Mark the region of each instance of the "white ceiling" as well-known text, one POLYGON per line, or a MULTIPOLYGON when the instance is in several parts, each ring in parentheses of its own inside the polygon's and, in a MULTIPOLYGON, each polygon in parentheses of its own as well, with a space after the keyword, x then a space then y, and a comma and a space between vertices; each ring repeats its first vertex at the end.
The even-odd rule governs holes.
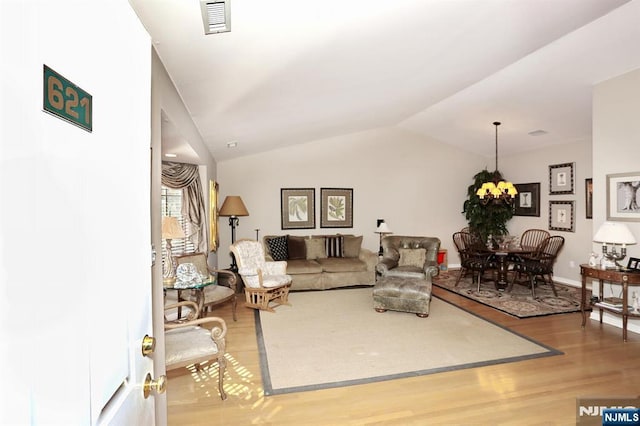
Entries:
MULTIPOLYGON (((502 121, 499 131, 500 156, 543 146, 591 139, 591 97, 594 84, 640 67, 640 0, 363 0, 342 0, 338 2, 235 0, 231 3, 232 32, 205 36, 198 0, 129 0, 152 38, 156 49, 210 151, 218 161, 325 138, 379 127, 398 126, 489 157, 495 153, 493 121, 502 121), (534 130, 546 130, 546 136, 529 136, 534 130), (235 149, 226 148, 228 141, 239 144, 235 149)), ((184 141, 176 134, 163 140, 163 151, 180 150, 184 141)))

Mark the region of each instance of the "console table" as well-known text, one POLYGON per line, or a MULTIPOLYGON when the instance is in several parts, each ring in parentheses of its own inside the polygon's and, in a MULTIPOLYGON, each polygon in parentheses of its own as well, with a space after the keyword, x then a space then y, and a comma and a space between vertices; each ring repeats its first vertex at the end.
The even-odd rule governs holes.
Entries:
POLYGON ((587 278, 595 279, 599 279, 599 301, 603 301, 603 285, 605 280, 622 286, 622 308, 619 310, 615 308, 611 308, 597 303, 592 305, 599 309, 600 319, 600 323, 602 323, 603 317, 603 311, 605 311, 622 316, 623 341, 627 342, 627 323, 629 317, 636 317, 640 318, 640 313, 636 312, 630 311, 628 305, 628 286, 640 286, 640 273, 614 270, 605 270, 584 264, 580 265, 582 281, 581 301, 582 327, 585 327, 586 321, 586 286, 587 278))

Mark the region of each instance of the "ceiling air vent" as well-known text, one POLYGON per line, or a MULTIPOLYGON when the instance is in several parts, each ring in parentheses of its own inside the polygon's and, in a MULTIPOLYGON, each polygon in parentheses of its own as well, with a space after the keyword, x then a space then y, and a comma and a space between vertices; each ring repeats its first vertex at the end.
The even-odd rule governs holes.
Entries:
POLYGON ((204 26, 205 34, 214 34, 224 32, 229 32, 231 29, 230 14, 230 0, 201 0, 200 3, 204 26))

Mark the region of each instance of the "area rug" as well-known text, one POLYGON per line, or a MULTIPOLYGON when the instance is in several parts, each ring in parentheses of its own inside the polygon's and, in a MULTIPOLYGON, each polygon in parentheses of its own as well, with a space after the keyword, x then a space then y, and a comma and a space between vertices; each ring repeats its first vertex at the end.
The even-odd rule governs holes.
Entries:
POLYGON ((442 272, 433 279, 433 284, 447 290, 458 294, 519 318, 524 318, 574 312, 580 311, 581 289, 561 284, 555 283, 558 296, 554 296, 551 286, 539 282, 536 287, 536 299, 532 297, 530 286, 515 283, 510 291, 500 291, 496 290, 494 282, 489 280, 483 281, 479 293, 477 289, 477 283, 472 282, 471 275, 462 278, 457 286, 454 285, 458 275, 458 270, 453 270, 446 272, 442 272))
POLYGON ((270 395, 346 386, 490 365, 561 354, 559 351, 536 342, 434 297, 428 318, 419 318, 414 314, 389 311, 378 314, 372 307, 372 288, 360 288, 291 293, 289 297, 292 306, 278 306, 275 313, 256 311, 255 320, 265 395, 270 395))

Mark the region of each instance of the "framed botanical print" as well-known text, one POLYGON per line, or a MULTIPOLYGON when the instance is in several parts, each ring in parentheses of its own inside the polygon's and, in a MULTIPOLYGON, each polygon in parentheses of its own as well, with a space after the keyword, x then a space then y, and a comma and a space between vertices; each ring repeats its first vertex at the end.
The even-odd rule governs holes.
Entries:
POLYGON ((540 216, 540 183, 525 183, 523 184, 515 184, 518 193, 515 197, 514 206, 514 216, 540 216))
POLYGON ((320 228, 349 228, 353 227, 353 189, 347 188, 321 188, 320 196, 321 202, 321 213, 320 228))
POLYGON ((640 221, 640 172, 633 172, 629 173, 611 174, 606 176, 607 184, 607 220, 622 221, 640 221))
POLYGON ((549 201, 549 229, 552 230, 574 232, 575 230, 575 201, 549 201))
POLYGON ((549 195, 574 194, 574 173, 575 163, 562 163, 564 164, 549 165, 549 195))
POLYGON ((315 229, 315 188, 281 188, 281 229, 315 229))

